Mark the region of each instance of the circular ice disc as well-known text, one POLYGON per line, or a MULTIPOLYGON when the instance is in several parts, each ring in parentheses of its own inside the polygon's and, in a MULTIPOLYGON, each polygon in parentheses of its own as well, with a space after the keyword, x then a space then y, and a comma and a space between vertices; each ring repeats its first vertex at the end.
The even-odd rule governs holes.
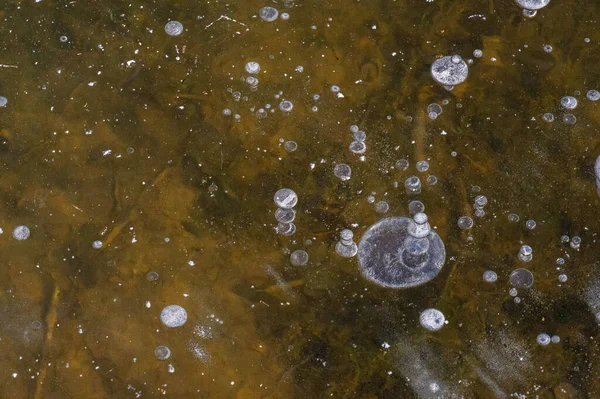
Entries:
POLYGON ((445 262, 445 247, 440 237, 432 230, 429 235, 424 238, 429 241, 429 247, 425 255, 411 258, 405 247, 405 240, 409 236, 408 227, 413 219, 402 217, 384 218, 368 228, 358 244, 358 257, 360 268, 365 278, 381 286, 393 288, 408 288, 423 284, 431 280, 439 273, 445 262))
POLYGON ((538 10, 548 5, 550 1, 551 0, 515 0, 518 5, 523 8, 529 10, 538 10))
POLYGON ((434 80, 439 83, 446 86, 454 86, 463 82, 467 79, 468 73, 468 66, 459 56, 446 56, 435 60, 431 66, 431 74, 434 80))

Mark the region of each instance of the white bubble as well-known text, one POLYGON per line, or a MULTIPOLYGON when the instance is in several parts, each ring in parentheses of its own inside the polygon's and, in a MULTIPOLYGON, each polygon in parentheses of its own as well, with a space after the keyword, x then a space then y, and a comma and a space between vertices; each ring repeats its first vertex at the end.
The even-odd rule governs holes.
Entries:
POLYGON ((269 22, 273 22, 274 21, 279 17, 279 13, 277 9, 273 7, 267 6, 260 9, 259 14, 260 18, 265 21, 269 22))
POLYGON ((290 256, 290 261, 293 265, 298 266, 306 265, 308 263, 309 257, 308 253, 306 251, 302 250, 295 250, 290 256))
POLYGON ((521 7, 527 10, 537 10, 542 8, 548 5, 550 1, 551 0, 516 0, 516 3, 521 7))
POLYGON ((429 168, 429 164, 427 161, 423 160, 422 161, 418 161, 416 164, 416 167, 417 171, 422 172, 424 172, 428 170, 429 168))
POLYGON ((257 74, 260 72, 261 68, 259 63, 258 62, 250 61, 245 66, 245 71, 250 74, 257 74))
POLYGON ((298 201, 298 197, 296 193, 292 190, 287 188, 284 188, 277 191, 274 196, 274 201, 276 205, 280 208, 287 209, 291 209, 296 205, 298 201))
POLYGON ((542 333, 538 335, 536 339, 537 343, 542 346, 546 346, 551 342, 551 338, 548 334, 544 333, 542 333))
POLYGON ((389 204, 385 201, 380 201, 376 204, 375 205, 375 209, 377 213, 379 213, 383 214, 388 212, 389 210, 389 204))
POLYGON ((178 305, 168 305, 161 311, 160 318, 163 324, 168 327, 173 328, 182 326, 186 323, 187 319, 187 313, 184 308, 178 305))
POLYGON ((30 230, 27 226, 23 225, 22 225, 15 227, 13 231, 13 236, 15 239, 20 241, 28 239, 30 235, 30 230))
POLYGON ((483 278, 485 282, 491 283, 496 282, 498 278, 497 273, 491 270, 488 270, 483 273, 483 278))
POLYGON ((549 123, 553 122, 555 118, 553 114, 551 113, 545 113, 542 118, 543 118, 544 121, 549 123))
POLYGON ((345 164, 336 164, 334 168, 334 175, 338 178, 343 181, 347 181, 350 180, 351 176, 351 168, 349 165, 345 164))
POLYGON ((563 122, 568 125, 573 125, 576 123, 577 119, 575 115, 568 113, 563 115, 563 122))
POLYGON ((435 331, 440 330, 444 326, 445 322, 445 318, 442 312, 434 308, 430 308, 423 311, 420 316, 419 320, 422 327, 430 331, 435 331))
POLYGON ((463 230, 471 229, 474 223, 472 218, 468 216, 460 216, 457 223, 459 228, 463 230))
POLYGON ((0 96, 0 107, 6 107, 7 103, 8 103, 8 99, 6 97, 2 96, 0 96))
POLYGON ((292 102, 288 100, 283 100, 279 105, 280 110, 286 113, 290 113, 293 108, 293 104, 292 102))
POLYGON ((165 26, 165 32, 170 36, 178 36, 182 34, 183 32, 183 26, 180 22, 176 21, 169 21, 165 26))
MULTIPOLYGON (((596 101, 600 100, 600 92, 596 90, 589 90, 586 95, 587 98, 591 101, 596 101)), ((2 106, 1 103, 0 106, 2 106)))
POLYGON ((457 55, 452 56, 446 56, 435 60, 431 66, 431 75, 435 81, 445 86, 454 86, 465 81, 468 75, 468 65, 457 55))
POLYGON ((92 243, 92 247, 95 249, 98 249, 102 248, 103 244, 102 241, 98 240, 97 240, 92 243))
POLYGON ((286 141, 284 144, 284 149, 288 152, 293 152, 297 150, 298 146, 298 144, 294 141, 286 141))
POLYGON ((484 52, 480 49, 475 49, 473 52, 473 56, 477 58, 478 58, 482 57, 483 53, 484 52))
POLYGON ((155 355, 158 360, 165 360, 169 359, 171 355, 171 350, 166 346, 161 346, 163 345, 156 347, 155 351, 155 355))
POLYGON ((567 109, 571 110, 576 108, 578 104, 578 102, 576 98, 571 96, 566 96, 561 99, 561 105, 566 109, 567 109))

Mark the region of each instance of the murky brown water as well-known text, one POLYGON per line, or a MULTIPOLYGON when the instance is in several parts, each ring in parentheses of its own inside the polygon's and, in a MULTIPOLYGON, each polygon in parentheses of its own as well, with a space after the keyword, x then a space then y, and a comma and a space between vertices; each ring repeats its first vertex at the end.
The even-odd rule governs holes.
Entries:
POLYGON ((0 111, 0 257, 0 398, 127 398, 131 397, 210 398, 600 398, 599 328, 600 282, 598 238, 600 207, 592 165, 600 152, 600 103, 586 99, 587 90, 600 90, 600 2, 554 0, 530 20, 513 0, 366 1, 192 2, 8 0, 0 5, 0 94, 9 100, 0 111), (357 243, 370 225, 387 216, 409 216, 408 202, 422 200, 431 225, 445 243, 446 261, 440 274, 427 284, 403 290, 383 288, 363 278, 356 258, 340 258, 334 250, 342 229, 351 228, 357 243), (473 59, 466 82, 449 91, 433 82, 429 67, 438 57, 455 54, 473 59), (273 194, 284 186, 298 193, 294 236, 277 235, 273 194), (173 303, 184 307, 189 318, 181 328, 167 328, 160 321, 161 309, 173 303), (448 323, 435 333, 420 327, 419 316, 427 307, 442 310, 448 323), (510 272, 526 266, 535 276, 533 287, 510 294, 510 272), (349 151, 354 123, 367 134, 364 159, 349 151), (567 94, 578 98, 575 125, 565 124, 560 99, 567 94), (256 91, 243 81, 248 60, 261 64, 256 91), (270 23, 259 19, 259 10, 267 4, 290 16, 270 23), (409 197, 403 182, 413 174, 422 178, 422 194, 409 197), (338 162, 352 166, 352 179, 342 182, 332 172, 338 162), (308 265, 292 266, 289 253, 299 249, 308 251, 308 265), (163 28, 169 20, 182 22, 183 35, 170 38, 163 28), (472 203, 477 195, 486 195, 485 217, 475 217, 472 203), (533 247, 533 260, 525 264, 516 257, 522 244, 533 247), (427 117, 427 105, 448 101, 435 121, 427 117), (542 346, 535 341, 540 332, 558 336, 561 342, 542 346), (153 354, 159 344, 170 347, 171 358, 160 361, 153 354), (13 229, 24 224, 31 232, 27 240, 13 239, 13 229), (472 216, 475 226, 465 231, 457 226, 459 216, 472 216), (582 237, 579 250, 560 240, 562 235, 582 237), (499 281, 489 284, 481 278, 486 269, 496 271, 499 281), (278 109, 283 98, 294 104, 288 115, 278 109), (398 159, 409 159, 410 169, 401 172, 395 165, 398 159), (417 173, 415 163, 427 159, 431 169, 417 173), (385 199, 389 212, 377 214, 375 205, 385 199), (298 150, 286 152, 283 142, 296 141, 298 150), (541 118, 548 111, 556 117, 551 124, 541 118), (519 214, 519 222, 509 222, 509 213, 519 214), (484 51, 481 58, 471 57, 475 48, 484 51), (537 223, 532 231, 524 226, 529 219, 537 223), (426 182, 429 175, 438 177, 435 186, 426 182), (147 273, 156 271, 158 279, 150 282, 147 273), (341 97, 330 89, 339 85, 341 97))

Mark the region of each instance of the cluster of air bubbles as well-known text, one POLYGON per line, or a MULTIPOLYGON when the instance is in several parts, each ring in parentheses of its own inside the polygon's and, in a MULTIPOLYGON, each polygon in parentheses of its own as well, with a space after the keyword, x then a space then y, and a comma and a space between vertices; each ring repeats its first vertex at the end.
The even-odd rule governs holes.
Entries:
POLYGON ((416 176, 411 176, 405 180, 405 187, 407 194, 413 194, 413 195, 422 193, 421 192, 421 183, 420 179, 416 176))
POLYGON ((537 225, 535 221, 535 220, 530 219, 525 222, 525 227, 529 230, 534 230, 537 225))
POLYGON ((298 266, 302 266, 307 264, 309 259, 309 256, 307 252, 303 250, 295 250, 290 256, 290 261, 293 265, 298 266))
POLYGON ((546 346, 550 344, 551 343, 556 344, 560 342, 560 337, 557 335, 553 335, 552 337, 549 335, 545 333, 541 333, 536 337, 536 342, 541 346, 546 346))
POLYGON ((483 51, 480 49, 475 49, 473 52, 473 56, 476 58, 481 58, 483 55, 483 51))
POLYGON ((528 245, 522 245, 519 250, 518 257, 522 262, 530 262, 532 259, 532 248, 528 245))
POLYGON ((334 175, 339 179, 342 181, 346 181, 350 180, 352 171, 350 166, 346 164, 342 163, 340 164, 335 165, 334 170, 334 175))
POLYGON ((18 240, 19 241, 27 240, 29 238, 30 234, 30 230, 28 227, 24 225, 20 225, 20 226, 15 227, 12 234, 14 239, 18 240))
POLYGON ((497 281, 498 277, 496 272, 491 270, 488 270, 483 273, 483 280, 489 283, 493 283, 497 281))
POLYGON ((8 103, 8 99, 6 97, 2 96, 0 96, 0 107, 6 107, 7 103, 8 103))
POLYGON ((184 29, 182 24, 178 21, 169 21, 165 26, 165 32, 170 36, 178 36, 182 34, 184 29))
POLYGON ((457 223, 459 228, 463 230, 467 230, 472 228, 474 222, 472 218, 468 216, 462 216, 458 218, 458 222, 457 223))
POLYGON ((173 328, 183 326, 187 320, 187 313, 184 308, 178 305, 168 305, 161 311, 160 318, 163 324, 169 328, 173 328))
POLYGON ((171 350, 166 346, 160 345, 162 346, 157 346, 155 350, 155 355, 158 360, 166 360, 170 358, 171 354, 171 350))
POLYGON ((284 236, 290 236, 294 234, 296 230, 296 226, 293 222, 295 218, 295 212, 294 208, 298 201, 298 196, 292 189, 284 188, 277 191, 274 196, 274 201, 278 208, 275 213, 275 217, 278 222, 278 226, 275 228, 277 233, 284 236))
POLYGON ((298 146, 297 142, 293 141, 286 141, 283 146, 286 151, 289 152, 293 152, 297 150, 298 146))
POLYGON ((571 248, 578 250, 580 248, 581 242, 581 238, 578 236, 573 236, 570 241, 570 244, 571 248))
POLYGON ((435 331, 439 330, 443 327, 446 322, 444 314, 440 311, 434 308, 430 308, 423 311, 420 315, 419 320, 422 327, 430 331, 435 331))
POLYGON ((435 120, 443 111, 442 112, 442 108, 439 104, 435 103, 433 103, 428 105, 427 110, 428 117, 432 120, 435 120))
POLYGON ((452 90, 455 85, 462 83, 467 79, 468 73, 468 67, 464 60, 458 55, 454 55, 452 56, 445 56, 434 61, 431 67, 431 74, 433 79, 438 83, 444 86, 448 90, 452 90))
POLYGON ((353 134, 354 142, 353 140, 349 146, 349 149, 352 153, 357 154, 363 154, 366 150, 366 146, 365 142, 366 138, 366 133, 359 129, 357 125, 351 125, 350 130, 353 134))
POLYGON ((273 7, 267 6, 265 6, 259 10, 259 15, 261 19, 268 22, 272 22, 276 20, 279 16, 279 13, 277 9, 273 7))
POLYGON ((487 205, 488 201, 487 197, 483 195, 477 195, 474 200, 473 206, 474 212, 474 216, 478 217, 482 217, 486 214, 485 213, 484 207, 487 205))
POLYGON ((340 256, 348 258, 353 257, 357 254, 358 250, 357 244, 353 240, 353 233, 350 229, 345 229, 340 232, 340 239, 337 243, 335 249, 336 253, 340 256))
POLYGON ((522 268, 518 268, 512 272, 509 278, 510 283, 516 288, 521 288, 525 289, 529 288, 533 285, 534 279, 533 275, 528 269, 522 268))

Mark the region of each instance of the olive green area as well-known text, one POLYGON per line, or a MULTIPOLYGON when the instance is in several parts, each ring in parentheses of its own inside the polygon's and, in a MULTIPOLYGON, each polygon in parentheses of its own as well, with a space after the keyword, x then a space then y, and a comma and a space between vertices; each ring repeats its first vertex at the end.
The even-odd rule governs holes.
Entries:
POLYGON ((600 89, 600 2, 593 0, 554 0, 529 20, 513 0, 416 0, 156 1, 8 0, 0 4, 0 92, 9 102, 0 112, 0 356, 0 398, 494 398, 600 398, 600 332, 595 315, 600 311, 600 282, 598 238, 600 214, 592 164, 600 153, 600 103, 586 100, 587 89, 600 89), (383 217, 366 198, 371 194, 391 205, 387 216, 407 216, 410 199, 423 200, 431 223, 446 245, 447 261, 439 276, 423 286, 405 290, 382 289, 361 277, 356 258, 342 259, 333 251, 341 230, 350 227, 358 240, 368 227, 383 217), (479 47, 484 56, 473 61, 467 81, 450 92, 433 83, 428 68, 437 57, 458 54, 467 59, 479 47), (299 193, 295 235, 286 238, 275 234, 273 193, 284 186, 299 193), (532 289, 518 291, 519 305, 509 294, 509 272, 524 265, 536 276, 532 289), (160 310, 171 303, 185 307, 189 318, 183 327, 168 330, 160 321, 160 310), (485 214, 468 232, 458 229, 457 217, 473 214, 473 198, 480 193, 489 199, 485 214), (432 306, 444 312, 449 324, 432 333, 419 327, 419 313, 432 306), (575 126, 563 124, 560 98, 579 91, 575 126), (367 132, 365 160, 349 151, 352 123, 367 132), (257 91, 244 82, 244 65, 251 60, 261 64, 257 91), (257 11, 268 4, 290 14, 289 20, 261 21, 257 11), (415 173, 424 181, 422 195, 408 197, 403 181, 415 173), (335 163, 350 164, 353 178, 343 183, 332 174, 335 163), (311 258, 306 266, 291 266, 289 253, 304 248, 311 258), (180 37, 167 37, 163 25, 174 18, 186 28, 180 37), (426 105, 449 100, 436 120, 428 119, 426 105), (525 265, 516 258, 521 244, 533 247, 533 260, 525 265), (19 224, 31 229, 29 240, 16 241, 10 233, 19 224), (560 335, 560 344, 536 345, 537 334, 560 335), (564 234, 583 238, 578 251, 559 241, 564 234), (166 344, 173 352, 167 361, 156 360, 154 348, 166 344), (481 279, 485 269, 498 272, 499 281, 491 285, 481 279), (427 158, 431 170, 417 174, 414 163, 427 158), (287 116, 277 108, 283 98, 295 106, 287 116), (403 157, 412 163, 403 173, 393 167, 403 157), (262 120, 255 113, 268 104, 275 110, 262 120), (282 141, 296 140, 299 150, 287 153, 282 141), (527 218, 538 222, 534 231, 524 228, 527 218), (424 183, 430 173, 440 180, 435 186, 424 183), (556 121, 548 124, 540 116, 554 112, 556 121), (341 87, 342 99, 330 91, 331 84, 341 87), (510 212, 520 215, 520 223, 508 222, 510 212), (160 274, 156 282, 146 279, 150 271, 160 274), (104 242, 101 249, 91 248, 95 239, 104 242))

